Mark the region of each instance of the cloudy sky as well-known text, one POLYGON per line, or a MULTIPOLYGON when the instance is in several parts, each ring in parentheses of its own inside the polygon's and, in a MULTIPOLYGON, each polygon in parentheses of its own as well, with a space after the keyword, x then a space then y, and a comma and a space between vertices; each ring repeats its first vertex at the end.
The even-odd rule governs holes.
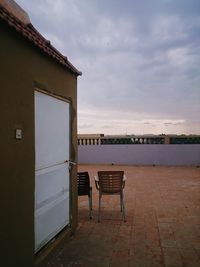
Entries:
POLYGON ((130 134, 171 134, 200 134, 200 0, 194 0, 65 0, 17 0, 15 1, 27 11, 34 26, 84 74, 78 78, 78 133, 130 134))

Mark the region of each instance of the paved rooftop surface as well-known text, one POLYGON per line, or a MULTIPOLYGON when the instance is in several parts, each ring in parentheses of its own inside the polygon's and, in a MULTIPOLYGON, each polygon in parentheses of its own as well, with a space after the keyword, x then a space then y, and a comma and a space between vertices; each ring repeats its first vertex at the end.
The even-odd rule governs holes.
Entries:
POLYGON ((154 167, 87 165, 80 165, 78 171, 88 171, 93 185, 93 219, 89 221, 88 206, 88 200, 86 196, 79 197, 79 225, 75 236, 61 247, 57 249, 45 266, 54 267, 70 267, 74 266, 83 267, 156 267, 161 266, 172 267, 180 267, 178 266, 191 267, 200 266, 200 169, 193 167, 154 167), (97 223, 98 197, 98 192, 95 187, 92 179, 98 170, 124 170, 127 177, 125 189, 125 197, 127 220, 125 224, 121 218, 118 196, 103 196, 101 222, 97 223))

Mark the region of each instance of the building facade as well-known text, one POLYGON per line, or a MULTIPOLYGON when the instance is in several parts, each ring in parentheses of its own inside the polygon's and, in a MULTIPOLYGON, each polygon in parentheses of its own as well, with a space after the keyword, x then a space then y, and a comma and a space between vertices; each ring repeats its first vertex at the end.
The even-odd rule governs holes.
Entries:
POLYGON ((59 52, 32 25, 28 16, 13 0, 0 0, 0 77, 1 91, 0 104, 2 125, 1 130, 1 177, 0 181, 1 195, 1 263, 3 267, 11 266, 30 267, 39 264, 42 258, 46 255, 65 237, 75 231, 77 224, 77 166, 71 163, 77 162, 77 77, 82 74, 59 52), (55 239, 57 242, 49 242, 55 239))

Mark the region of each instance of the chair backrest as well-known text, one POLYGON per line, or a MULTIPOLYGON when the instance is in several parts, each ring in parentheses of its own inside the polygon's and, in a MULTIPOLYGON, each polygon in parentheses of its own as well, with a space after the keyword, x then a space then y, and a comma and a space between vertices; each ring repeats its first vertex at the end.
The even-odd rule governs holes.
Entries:
POLYGON ((81 195, 88 195, 89 197, 90 193, 90 182, 89 173, 87 172, 78 172, 77 175, 77 181, 78 189, 78 193, 79 197, 81 195))
POLYGON ((123 187, 123 183, 124 171, 100 171, 98 172, 99 184, 99 188, 102 193, 111 194, 115 194, 121 192, 121 191, 123 187))

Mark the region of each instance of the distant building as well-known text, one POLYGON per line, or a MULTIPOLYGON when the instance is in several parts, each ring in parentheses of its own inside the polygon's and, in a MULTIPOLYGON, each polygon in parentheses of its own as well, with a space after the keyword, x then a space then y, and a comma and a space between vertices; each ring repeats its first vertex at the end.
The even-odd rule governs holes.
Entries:
POLYGON ((94 134, 80 134, 82 135, 78 135, 78 145, 117 145, 122 144, 120 145, 127 144, 131 145, 138 144, 200 144, 200 135, 163 135, 165 134, 157 135, 150 134, 148 135, 114 135, 94 134))
POLYGON ((104 137, 104 134, 78 134, 78 145, 92 145, 92 144, 96 145, 100 145, 101 143, 101 138, 104 137))

